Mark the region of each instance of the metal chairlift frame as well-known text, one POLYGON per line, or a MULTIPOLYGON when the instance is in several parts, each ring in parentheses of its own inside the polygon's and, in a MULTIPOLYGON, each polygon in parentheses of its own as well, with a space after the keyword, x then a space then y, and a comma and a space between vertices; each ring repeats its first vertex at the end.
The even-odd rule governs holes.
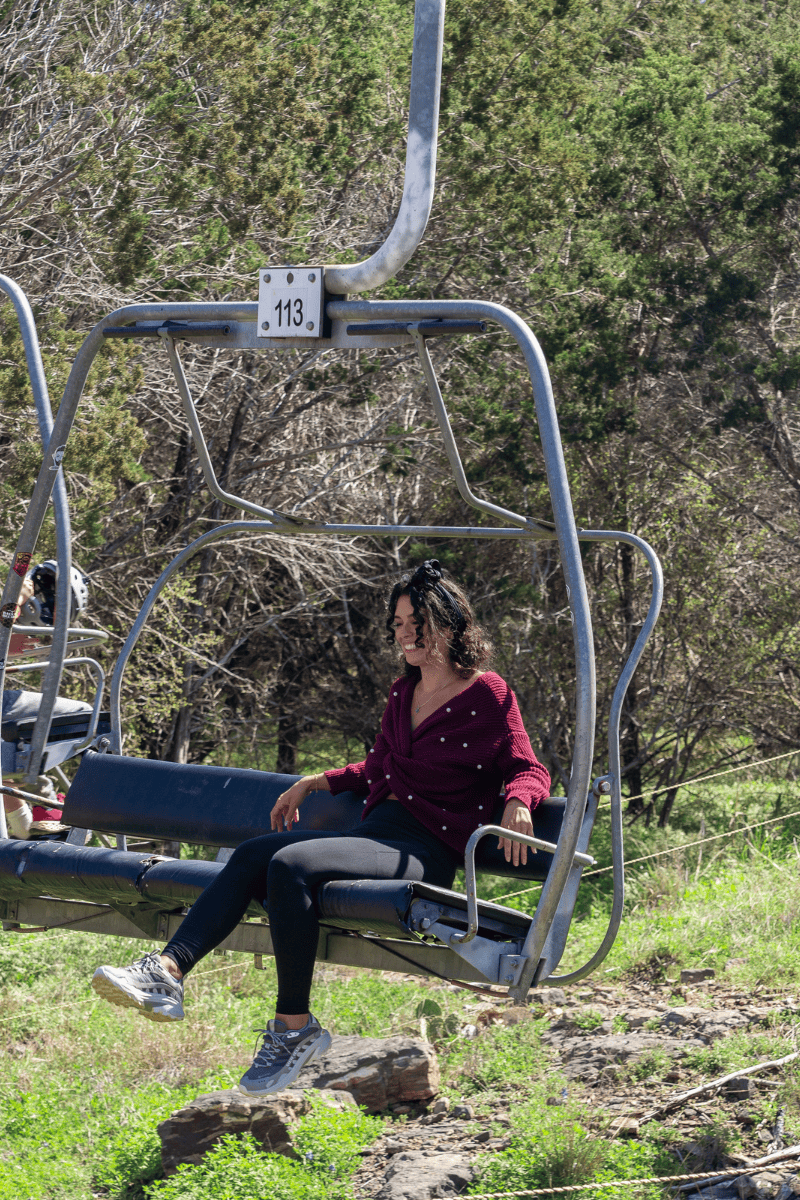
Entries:
MULTIPOLYGON (((27 558, 17 549, 13 566, 14 599, 3 600, 0 630, 0 691, 4 685, 5 673, 17 674, 35 670, 43 671, 42 698, 25 755, 25 782, 34 782, 43 769, 47 769, 47 741, 64 668, 87 664, 97 680, 86 736, 70 748, 69 757, 78 753, 95 738, 106 675, 98 661, 84 655, 75 658, 75 651, 84 651, 107 640, 108 634, 102 630, 70 626, 71 603, 70 573, 71 563, 71 530, 68 500, 63 471, 60 467, 52 473, 52 493, 56 539, 56 556, 59 566, 56 588, 56 610, 52 629, 15 623, 13 619, 25 575, 32 560, 35 541, 27 558), (34 645, 13 655, 9 651, 12 635, 23 635, 37 640, 45 636, 50 638, 50 646, 34 645), (11 666, 8 659, 24 660, 11 666), (36 657, 42 661, 28 662, 36 657)), ((42 444, 46 452, 53 430, 53 417, 33 315, 26 296, 15 282, 0 274, 0 288, 13 302, 20 327, 42 444)), ((4 809, 0 804, 0 837, 8 837, 4 809)), ((36 533, 37 540, 44 516, 44 511, 36 533)), ((58 761, 65 761, 66 753, 58 761)))
MULTIPOLYGON (((151 589, 119 655, 110 681, 111 735, 106 750, 122 755, 121 687, 126 664, 158 596, 171 577, 205 545, 240 534, 267 533, 294 536, 382 536, 546 540, 558 542, 572 619, 576 680, 574 751, 561 835, 516 967, 510 993, 521 999, 533 983, 562 984, 578 980, 593 970, 609 951, 620 923, 624 897, 619 729, 623 698, 658 616, 663 593, 662 571, 654 550, 643 539, 622 531, 578 529, 575 523, 550 378, 543 353, 529 325, 507 307, 484 301, 379 301, 348 298, 387 282, 410 258, 422 239, 433 200, 445 0, 416 0, 404 192, 398 216, 385 244, 361 264, 268 269, 322 272, 325 322, 317 337, 271 338, 259 325, 259 304, 242 302, 130 304, 103 317, 90 332, 74 361, 55 420, 48 419, 49 407, 32 316, 22 293, 7 279, 0 283, 13 299, 21 325, 37 410, 48 445, 3 594, 0 634, 0 682, 22 577, 19 565, 30 562, 51 494, 55 498, 58 563, 70 564, 69 529, 62 463, 86 378, 104 337, 154 338, 165 345, 206 483, 215 498, 252 516, 211 529, 176 555, 151 589), (222 349, 369 348, 415 346, 456 484, 464 502, 503 525, 423 526, 316 522, 226 493, 216 478, 176 345, 180 341, 222 349), (480 498, 470 489, 426 344, 429 337, 481 331, 490 322, 512 336, 523 354, 531 382, 555 523, 536 520, 480 498), (636 548, 647 561, 653 581, 648 613, 615 688, 608 729, 608 773, 591 783, 595 727, 595 666, 591 617, 580 553, 580 542, 621 542, 636 548), (585 965, 565 976, 535 977, 556 910, 576 859, 576 848, 589 794, 610 798, 614 892, 610 924, 600 947, 585 965)), ((67 634, 68 569, 59 571, 57 613, 44 690, 48 700, 56 695, 67 634)), ((468 943, 478 925, 474 870, 468 871, 469 929, 458 939, 468 943)), ((0 838, 7 833, 0 805, 0 838)), ((485 826, 472 840, 491 830, 485 826)))

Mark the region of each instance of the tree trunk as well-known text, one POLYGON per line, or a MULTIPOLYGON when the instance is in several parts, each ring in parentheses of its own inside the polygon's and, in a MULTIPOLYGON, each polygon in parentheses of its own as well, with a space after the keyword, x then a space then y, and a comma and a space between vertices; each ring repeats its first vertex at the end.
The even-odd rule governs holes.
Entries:
POLYGON ((299 736, 299 727, 294 714, 281 714, 278 720, 277 750, 275 772, 293 775, 297 774, 296 759, 299 736))
POLYGON ((659 814, 658 827, 665 828, 668 824, 674 802, 679 788, 676 786, 667 791, 665 799, 659 814))

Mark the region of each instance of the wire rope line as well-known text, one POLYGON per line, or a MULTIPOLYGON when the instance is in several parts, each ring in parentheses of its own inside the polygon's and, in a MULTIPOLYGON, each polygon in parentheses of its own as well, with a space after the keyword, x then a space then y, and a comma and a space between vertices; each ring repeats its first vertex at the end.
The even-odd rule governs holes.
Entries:
MULTIPOLYGON (((787 820, 800 815, 800 809, 782 815, 706 837, 625 861, 625 867, 638 864, 670 854, 725 838, 730 838, 741 832, 746 832, 787 820)), ((534 891, 543 885, 537 883, 530 887, 509 893, 493 898, 491 902, 495 903, 534 891)), ((611 865, 583 873, 582 879, 605 874, 612 870, 614 866, 611 865)))
POLYGON ((596 1182, 555 1187, 496 1192, 470 1193, 467 1200, 506 1200, 506 1198, 547 1196, 608 1188, 628 1187, 634 1185, 664 1184, 676 1182, 691 1182, 703 1180, 711 1180, 716 1181, 737 1176, 743 1176, 754 1170, 759 1170, 779 1161, 800 1157, 800 1146, 794 1146, 753 1163, 748 1166, 740 1166, 722 1171, 649 1177, 643 1178, 596 1182))
MULTIPOLYGON (((739 765, 706 775, 699 776, 666 785, 660 788, 624 798, 628 802, 649 797, 653 797, 667 791, 686 787, 692 784, 706 782, 716 778, 740 771, 763 766, 795 755, 800 753, 800 748, 765 759, 739 765)), ((607 807, 605 802, 599 807, 607 807)), ((608 806, 612 803, 608 801, 608 806)))
MULTIPOLYGON (((747 825, 715 835, 710 836, 626 861, 625 866, 633 865, 717 840, 733 837, 737 833, 746 832, 780 822, 800 815, 800 809, 786 814, 759 822, 747 825)), ((613 869, 610 865, 585 873, 584 878, 603 874, 613 869)))
MULTIPOLYGON (((58 1011, 71 1007, 77 1007, 98 1002, 102 998, 98 996, 89 996, 81 999, 35 1009, 37 1015, 44 1013, 58 1011)), ((195 979, 204 979, 221 971, 246 966, 246 964, 239 962, 232 962, 194 976, 195 979)), ((24 1018, 28 1010, 21 1010, 20 1012, 0 1018, 0 1025, 24 1018)))

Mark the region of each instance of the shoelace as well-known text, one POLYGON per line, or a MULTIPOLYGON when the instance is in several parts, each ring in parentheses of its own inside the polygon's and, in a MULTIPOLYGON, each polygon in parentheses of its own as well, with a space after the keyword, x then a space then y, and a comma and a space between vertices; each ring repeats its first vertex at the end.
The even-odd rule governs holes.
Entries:
POLYGON ((254 1050, 254 1066, 269 1066, 277 1056, 280 1049, 285 1049, 278 1034, 267 1028, 254 1030, 259 1036, 263 1036, 263 1042, 259 1050, 257 1038, 254 1050))
POLYGON ((138 960, 134 962, 133 966, 143 971, 159 969, 161 965, 155 952, 149 952, 138 960))
POLYGON ((159 955, 155 952, 149 952, 139 960, 132 964, 143 972, 148 971, 152 972, 160 978, 163 973, 167 975, 173 985, 178 986, 178 982, 171 977, 168 972, 165 972, 160 962, 159 955))

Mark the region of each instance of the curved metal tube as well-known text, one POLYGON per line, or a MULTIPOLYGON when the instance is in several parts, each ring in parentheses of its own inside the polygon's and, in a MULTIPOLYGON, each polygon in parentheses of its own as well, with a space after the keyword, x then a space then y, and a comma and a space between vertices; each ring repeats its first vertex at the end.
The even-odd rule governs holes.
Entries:
POLYGON ((576 982, 588 975, 605 959, 615 940, 621 921, 624 903, 624 861, 621 780, 621 763, 619 733, 622 707, 627 690, 657 620, 663 598, 663 572, 657 554, 647 542, 633 534, 611 531, 580 531, 580 541, 621 541, 638 548, 649 563, 653 584, 648 613, 615 688, 610 709, 608 739, 609 773, 606 777, 611 784, 611 843, 614 887, 610 919, 604 938, 594 955, 581 967, 563 976, 552 975, 542 983, 547 986, 560 986, 576 982))
POLYGON ((555 531, 548 526, 487 501, 482 500, 473 493, 468 482, 453 434, 448 415, 424 336, 419 331, 419 321, 408 326, 422 365, 431 400, 444 442, 446 454, 460 494, 469 505, 493 517, 508 520, 522 528, 553 536, 555 531))
MULTIPOLYGON (((49 659, 42 683, 42 698, 32 737, 30 762, 25 781, 36 781, 60 684, 71 608, 71 536, 68 502, 63 470, 54 458, 51 469, 47 497, 53 494, 56 538, 56 557, 59 567, 56 585, 56 608, 49 659)), ((43 447, 47 445, 53 430, 53 418, 34 318, 23 290, 10 278, 0 275, 0 287, 12 300, 19 323, 43 447)), ((46 508, 45 498, 33 539, 24 537, 28 517, 17 545, 13 566, 4 586, 2 606, 4 611, 18 603, 24 577, 31 560, 46 508)), ((0 691, 3 686, 3 678, 13 622, 0 624, 0 691)), ((0 837, 7 836, 4 811, 0 805, 0 837)), ((28 516, 35 505, 32 498, 28 516)))
POLYGON ((166 331, 161 335, 166 345, 170 362, 180 395, 185 416, 188 422, 206 484, 213 495, 224 503, 262 517, 268 517, 275 522, 291 528, 295 523, 276 510, 253 503, 223 490, 217 479, 183 368, 174 339, 166 331))
POLYGON ((240 532, 275 532, 275 526, 267 522, 241 521, 226 524, 203 534, 177 554, 155 582, 144 602, 119 655, 112 674, 110 685, 110 695, 111 753, 122 755, 121 712, 121 687, 125 668, 146 621, 160 593, 166 584, 184 563, 207 544, 240 532))
MULTIPOLYGON (((479 920, 475 860, 475 849, 478 843, 484 836, 493 835, 555 854, 557 850, 556 845, 543 839, 509 830, 497 825, 484 825, 475 830, 469 839, 465 851, 465 884, 468 907, 468 929, 463 933, 453 933, 450 941, 464 944, 472 941, 478 932, 479 920)), ((596 860, 587 854, 575 852, 572 860, 585 866, 593 866, 596 860)))
MULTIPOLYGON (((84 745, 78 749, 83 749, 91 743, 95 736, 102 702, 102 697, 105 681, 105 672, 101 665, 95 659, 83 656, 66 659, 63 665, 65 670, 77 665, 87 665, 93 670, 97 683, 87 735, 84 745)), ((10 672, 15 674, 27 671, 44 669, 47 665, 47 661, 20 664, 9 668, 10 672)))
POLYGON ((362 263, 326 266, 324 271, 327 292, 335 294, 359 293, 378 286, 393 277, 411 257, 422 239, 432 207, 435 182, 445 0, 416 0, 404 189, 399 211, 390 234, 379 250, 362 263))

